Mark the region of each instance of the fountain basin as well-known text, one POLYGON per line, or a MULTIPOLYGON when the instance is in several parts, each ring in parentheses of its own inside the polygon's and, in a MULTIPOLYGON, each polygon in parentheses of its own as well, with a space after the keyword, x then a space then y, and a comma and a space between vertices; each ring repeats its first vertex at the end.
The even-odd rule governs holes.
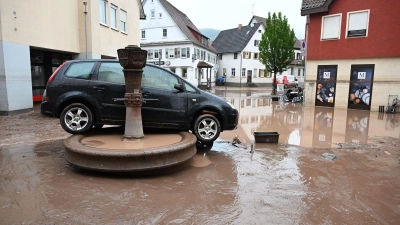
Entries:
POLYGON ((78 134, 70 136, 64 141, 65 149, 65 159, 71 164, 84 169, 109 172, 130 172, 134 174, 149 174, 149 171, 157 171, 167 169, 179 168, 182 166, 196 154, 196 136, 188 132, 180 132, 175 134, 167 134, 163 137, 164 134, 153 134, 145 135, 145 138, 133 140, 122 140, 120 135, 107 135, 107 140, 101 134, 96 137, 96 134, 87 136, 78 134))

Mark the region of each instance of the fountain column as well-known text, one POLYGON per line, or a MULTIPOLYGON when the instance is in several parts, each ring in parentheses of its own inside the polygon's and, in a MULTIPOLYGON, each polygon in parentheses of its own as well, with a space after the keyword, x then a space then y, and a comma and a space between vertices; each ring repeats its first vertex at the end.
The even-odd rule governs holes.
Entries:
POLYGON ((130 140, 139 139, 144 137, 143 129, 141 112, 141 108, 143 103, 143 97, 140 91, 143 71, 143 67, 145 66, 147 57, 147 51, 143 50, 139 47, 135 45, 130 45, 122 49, 117 49, 120 65, 124 68, 123 70, 125 79, 126 91, 124 98, 124 102, 126 106, 126 118, 125 125, 124 140, 130 140))

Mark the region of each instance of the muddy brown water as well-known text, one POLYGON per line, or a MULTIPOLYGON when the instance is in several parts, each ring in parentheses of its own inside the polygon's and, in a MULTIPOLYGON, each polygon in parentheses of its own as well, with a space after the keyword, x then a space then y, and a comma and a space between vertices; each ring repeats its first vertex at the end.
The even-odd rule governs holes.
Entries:
POLYGON ((187 167, 175 173, 150 177, 135 177, 104 174, 81 170, 69 165, 64 159, 63 139, 70 136, 61 129, 57 119, 42 116, 37 112, 9 117, 0 117, 0 224, 295 224, 400 224, 400 114, 381 114, 373 112, 306 107, 296 104, 284 104, 280 102, 272 102, 260 92, 236 92, 216 92, 234 104, 240 113, 238 130, 223 132, 210 150, 200 150, 187 167), (253 132, 279 132, 279 144, 254 143, 253 132), (338 157, 333 161, 323 158, 322 153, 331 153, 338 157), (230 143, 236 135, 243 143, 235 147, 230 143))

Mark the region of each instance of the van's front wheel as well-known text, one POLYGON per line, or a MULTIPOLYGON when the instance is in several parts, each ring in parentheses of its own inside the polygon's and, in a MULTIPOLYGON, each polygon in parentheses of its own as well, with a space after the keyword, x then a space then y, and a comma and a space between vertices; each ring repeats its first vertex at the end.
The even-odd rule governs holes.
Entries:
POLYGON ((199 116, 196 120, 194 124, 193 132, 196 136, 199 141, 203 143, 207 143, 215 141, 219 136, 221 131, 221 127, 219 122, 217 118, 214 116, 210 114, 204 114, 199 116))

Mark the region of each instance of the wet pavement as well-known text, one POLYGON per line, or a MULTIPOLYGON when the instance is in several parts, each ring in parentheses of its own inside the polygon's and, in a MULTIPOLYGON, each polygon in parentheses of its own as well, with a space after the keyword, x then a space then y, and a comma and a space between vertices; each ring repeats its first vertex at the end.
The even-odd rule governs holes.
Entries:
POLYGON ((119 176, 85 171, 74 167, 65 162, 63 140, 70 135, 62 130, 57 119, 42 116, 37 112, 9 117, 0 117, 0 224, 296 224, 400 224, 400 114, 388 114, 362 111, 304 107, 300 104, 274 102, 261 90, 214 90, 215 94, 234 104, 240 113, 238 130, 223 132, 211 148, 199 150, 188 166, 177 172, 160 176, 144 177, 119 176), (279 132, 279 144, 255 143, 253 132, 279 132), (231 142, 237 135, 242 143, 234 147, 231 142), (322 157, 325 152, 338 157, 332 160, 322 157))

